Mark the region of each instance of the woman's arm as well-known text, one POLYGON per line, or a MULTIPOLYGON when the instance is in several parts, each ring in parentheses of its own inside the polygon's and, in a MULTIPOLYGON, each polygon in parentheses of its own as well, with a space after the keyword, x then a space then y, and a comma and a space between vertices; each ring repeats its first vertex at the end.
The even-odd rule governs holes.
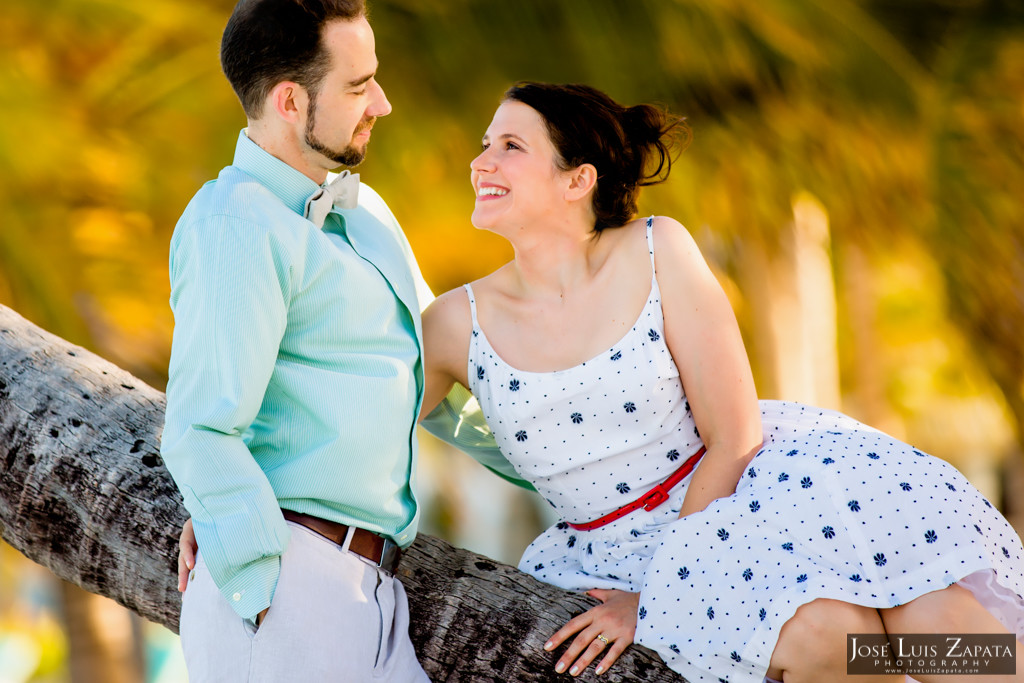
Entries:
POLYGON ((687 230, 672 218, 657 217, 654 224, 655 260, 661 292, 667 344, 680 373, 681 380, 702 440, 707 450, 689 485, 679 516, 702 510, 715 499, 732 494, 746 466, 760 447, 763 439, 758 402, 749 362, 731 305, 687 230))
MULTIPOLYGON (((660 217, 654 223, 655 259, 665 321, 666 341, 679 371, 696 423, 707 450, 691 481, 679 516, 704 509, 714 499, 733 494, 741 473, 760 445, 762 439, 759 410, 750 368, 731 306, 688 232, 676 220, 660 217)), ((561 672, 571 666, 570 674, 575 675, 603 653, 597 674, 608 669, 634 637, 639 595, 613 590, 589 592, 603 603, 574 618, 553 635, 544 648, 551 651, 573 635, 579 633, 559 659, 555 670, 561 672), (607 645, 597 637, 599 633, 608 641, 607 645)))
POLYGON ((423 323, 425 392, 419 419, 427 415, 444 399, 456 381, 468 387, 467 367, 472 324, 468 296, 464 288, 457 288, 442 295, 433 301, 423 313, 423 323))

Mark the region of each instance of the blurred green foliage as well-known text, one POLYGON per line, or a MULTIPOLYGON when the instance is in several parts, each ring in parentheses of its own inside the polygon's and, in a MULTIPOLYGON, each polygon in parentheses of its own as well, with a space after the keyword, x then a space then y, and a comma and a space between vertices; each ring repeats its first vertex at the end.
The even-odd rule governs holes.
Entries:
MULTIPOLYGON (((510 257, 503 242, 469 227, 468 164, 503 88, 518 79, 590 82, 626 102, 655 101, 687 116, 696 136, 668 183, 647 193, 642 209, 671 214, 724 240, 723 270, 736 244, 771 251, 796 193, 809 190, 829 212, 835 243, 853 239, 882 254, 891 241, 918 240, 946 278, 950 318, 987 350, 980 360, 1002 388, 1019 418, 1024 347, 1014 343, 1024 300, 1021 272, 1022 102, 1024 63, 1024 12, 1019 3, 975 0, 524 0, 515 2, 380 0, 371 3, 383 83, 396 109, 380 128, 362 173, 388 200, 408 231, 430 282, 441 291, 483 274, 510 257)), ((161 386, 172 324, 166 305, 166 246, 174 222, 196 187, 230 161, 234 136, 245 120, 217 65, 218 37, 232 5, 228 0, 59 0, 45 4, 9 0, 0 24, 0 202, 0 299, 55 333, 93 348, 161 386)))
MULTIPOLYGON (((744 249, 776 254, 781 226, 792 221, 793 197, 809 191, 829 213, 837 281, 855 271, 843 257, 853 248, 866 255, 871 289, 879 293, 870 323, 882 346, 873 356, 892 410, 905 414, 934 410, 933 398, 982 399, 1005 407, 1019 433, 1024 417, 1024 144, 1024 5, 1013 0, 465 0, 370 0, 384 85, 395 111, 379 123, 361 176, 384 195, 408 233, 428 280, 438 292, 483 275, 511 257, 501 239, 472 229, 468 167, 503 89, 520 79, 590 83, 629 103, 652 100, 688 117, 695 138, 666 183, 644 193, 641 212, 674 215, 694 231, 733 299, 750 346, 758 345, 738 270, 744 249)), ((219 36, 233 3, 228 0, 5 0, 0 27, 0 301, 58 335, 88 347, 162 388, 173 326, 167 303, 167 244, 176 219, 195 190, 229 162, 243 115, 218 66, 219 36)), ((857 369, 849 291, 839 286, 843 383, 855 382, 857 369)))

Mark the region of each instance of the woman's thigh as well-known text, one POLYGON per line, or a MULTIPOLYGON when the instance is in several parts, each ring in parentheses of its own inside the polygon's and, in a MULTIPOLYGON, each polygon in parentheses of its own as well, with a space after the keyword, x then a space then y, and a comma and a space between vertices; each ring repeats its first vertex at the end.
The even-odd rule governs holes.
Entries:
MULTIPOLYGON (((971 591, 954 583, 946 588, 928 593, 898 607, 880 610, 880 614, 887 632, 891 634, 920 634, 937 633, 960 634, 1010 634, 1003 624, 980 603, 971 591)), ((998 683, 1024 680, 1024 643, 1018 640, 1016 644, 1016 658, 1018 675, 983 675, 985 683, 998 683)), ((955 679, 948 676, 921 675, 915 675, 915 679, 924 683, 946 683, 955 679)))

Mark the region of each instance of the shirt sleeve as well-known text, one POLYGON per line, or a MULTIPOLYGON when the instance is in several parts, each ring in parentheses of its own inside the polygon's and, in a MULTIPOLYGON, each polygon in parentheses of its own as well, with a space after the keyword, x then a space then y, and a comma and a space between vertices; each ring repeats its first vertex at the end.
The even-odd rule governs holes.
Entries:
POLYGON ((432 434, 468 454, 497 475, 510 482, 531 491, 536 489, 521 477, 500 450, 493 435, 474 396, 461 384, 456 383, 445 399, 427 416, 421 421, 421 425, 432 434))
POLYGON ((215 583, 240 617, 252 619, 271 602, 280 571, 280 557, 288 543, 288 529, 268 480, 249 450, 243 438, 257 416, 269 383, 286 326, 290 286, 290 261, 280 240, 266 228, 223 217, 213 217, 181 228, 172 240, 170 257, 171 305, 175 318, 167 395, 167 406, 161 450, 164 461, 183 495, 185 505, 192 516, 200 551, 215 583))

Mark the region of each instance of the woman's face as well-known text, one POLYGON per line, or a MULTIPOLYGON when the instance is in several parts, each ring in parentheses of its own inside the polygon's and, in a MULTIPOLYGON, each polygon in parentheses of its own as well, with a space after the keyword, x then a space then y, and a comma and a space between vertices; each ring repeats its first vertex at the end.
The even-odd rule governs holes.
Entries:
POLYGON ((530 225, 538 218, 550 215, 565 203, 561 201, 569 176, 555 166, 556 153, 548 135, 544 120, 534 109, 520 102, 506 101, 499 106, 483 138, 483 151, 471 164, 471 181, 477 198, 471 220, 474 226, 507 236, 530 225))

